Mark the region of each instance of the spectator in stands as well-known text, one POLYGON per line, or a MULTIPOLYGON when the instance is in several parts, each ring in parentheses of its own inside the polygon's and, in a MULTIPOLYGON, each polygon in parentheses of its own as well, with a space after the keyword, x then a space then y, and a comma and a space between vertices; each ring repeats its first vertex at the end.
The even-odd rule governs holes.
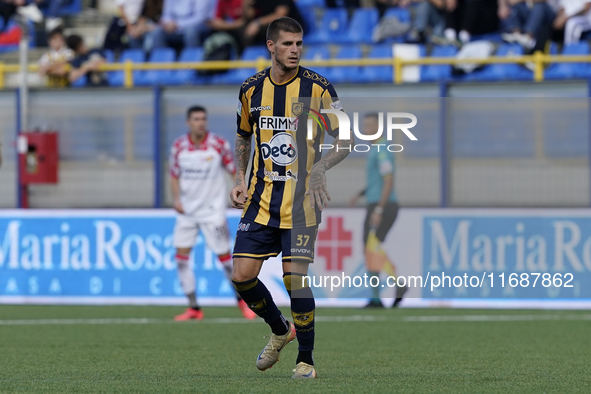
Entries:
POLYGON ((218 0, 214 17, 209 22, 209 26, 212 30, 217 32, 224 31, 230 33, 238 40, 239 36, 238 32, 244 25, 244 20, 243 15, 244 7, 243 0, 218 0))
POLYGON ((24 4, 24 0, 0 0, 0 17, 3 21, 0 33, 6 26, 11 17, 16 13, 17 6, 24 4), (21 2, 23 4, 17 4, 21 2))
MULTIPOLYGON (((243 5, 243 0, 219 0, 217 4, 215 15, 208 23, 209 28, 212 30, 212 34, 203 42, 204 51, 204 55, 203 59, 207 61, 216 60, 230 60, 233 54, 239 53, 241 49, 239 45, 241 41, 241 33, 244 27, 245 21, 243 17, 244 6, 243 5)), ((200 70, 199 74, 205 76, 217 74, 223 72, 223 70, 200 70)))
POLYGON ((552 36, 552 24, 556 17, 556 10, 551 7, 550 3, 543 0, 534 2, 530 5, 524 0, 517 0, 515 3, 508 0, 499 0, 499 18, 504 22, 504 30, 509 31, 501 35, 504 41, 511 43, 518 43, 524 48, 526 52, 531 52, 537 50, 543 50, 546 42, 552 36))
POLYGON ((68 46, 75 53, 75 58, 70 61, 70 64, 72 68, 69 74, 69 80, 72 84, 79 79, 85 77, 86 79, 86 86, 107 86, 108 82, 104 73, 99 69, 106 61, 100 50, 89 50, 85 44, 81 36, 77 35, 72 35, 67 38, 66 42, 68 46))
POLYGON ((144 0, 142 11, 137 21, 132 30, 128 34, 130 47, 135 48, 144 48, 147 52, 149 48, 153 47, 149 33, 155 30, 161 18, 163 10, 163 4, 164 0, 144 0))
POLYGON ((74 52, 66 46, 64 35, 61 29, 58 28, 51 31, 48 36, 50 51, 42 56, 39 62, 39 74, 44 77, 48 77, 48 87, 65 87, 69 85, 67 66, 68 62, 74 58, 74 52))
POLYGON ((6 27, 8 23, 12 16, 18 14, 27 20, 37 23, 41 21, 43 17, 37 6, 33 3, 28 5, 26 0, 0 0, 0 17, 3 21, 2 28, 0 28, 1 33, 6 27))
POLYGON ((213 0, 164 0, 163 12, 159 26, 151 32, 149 37, 147 37, 148 43, 145 47, 149 52, 154 48, 160 48, 170 46, 196 47, 201 45, 202 39, 209 29, 207 23, 213 17, 214 7, 213 0))
POLYGON ((266 30, 268 25, 274 20, 281 17, 286 16, 296 20, 303 28, 306 33, 307 27, 296 6, 293 0, 252 0, 247 2, 244 14, 246 22, 242 36, 242 47, 253 45, 263 45, 266 41, 266 30))
POLYGON ((498 31, 499 24, 497 0, 444 0, 446 12, 446 27, 444 33, 447 43, 458 43, 458 38, 461 44, 469 42, 472 35, 492 33, 498 31))
POLYGON ((564 45, 570 45, 579 42, 583 33, 587 31, 591 30, 591 0, 561 0, 560 5, 560 9, 556 18, 553 23, 553 29, 560 29, 564 26, 564 45))
POLYGON ((73 0, 34 0, 38 7, 42 10, 46 17, 45 25, 47 30, 51 31, 63 25, 63 20, 60 16, 60 9, 66 5, 68 5, 73 0))
POLYGON ((148 24, 144 22, 141 16, 144 5, 144 0, 115 0, 118 10, 118 16, 114 17, 107 31, 103 47, 106 50, 112 50, 116 52, 120 52, 128 45, 133 48, 142 48, 144 35, 148 30, 148 24))
POLYGON ((414 8, 415 11, 413 17, 411 29, 408 34, 408 38, 409 42, 420 43, 426 43, 426 37, 430 35, 441 37, 445 28, 446 23, 445 0, 422 0, 418 2, 414 8))

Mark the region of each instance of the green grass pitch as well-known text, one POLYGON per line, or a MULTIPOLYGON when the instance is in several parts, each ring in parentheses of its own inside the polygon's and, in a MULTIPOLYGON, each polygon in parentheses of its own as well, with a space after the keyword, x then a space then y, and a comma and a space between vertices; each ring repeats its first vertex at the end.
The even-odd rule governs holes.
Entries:
MULTIPOLYGON (((0 392, 172 392, 233 392, 280 393, 285 392, 382 393, 499 393, 516 392, 549 393, 591 392, 591 311, 402 309, 392 310, 331 309, 319 308, 317 312, 315 357, 318 380, 291 380, 298 344, 293 342, 282 352, 281 360, 271 369, 262 373, 255 368, 255 358, 267 342, 268 328, 262 321, 243 323, 237 308, 205 308, 206 322, 173 323, 172 317, 183 310, 177 307, 87 306, 0 306, 0 392)), ((282 308, 287 317, 289 308, 282 308)))

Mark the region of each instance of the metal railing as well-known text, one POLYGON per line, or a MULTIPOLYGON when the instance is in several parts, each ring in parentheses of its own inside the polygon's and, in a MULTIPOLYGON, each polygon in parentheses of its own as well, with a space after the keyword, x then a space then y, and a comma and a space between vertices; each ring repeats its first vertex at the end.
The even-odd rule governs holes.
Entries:
MULTIPOLYGON (((532 55, 512 56, 505 57, 471 58, 460 59, 452 57, 426 57, 414 59, 404 59, 399 57, 383 58, 341 59, 319 60, 302 60, 301 65, 308 67, 371 66, 393 66, 393 72, 392 79, 394 84, 401 84, 403 80, 402 75, 403 67, 407 66, 428 65, 452 65, 474 63, 482 65, 499 64, 519 64, 523 65, 530 63, 534 66, 533 80, 538 82, 544 80, 544 69, 545 65, 556 63, 591 63, 591 55, 549 55, 541 52, 537 52, 532 55)), ((124 86, 131 89, 134 85, 133 71, 158 70, 224 70, 240 68, 254 68, 259 71, 271 65, 271 61, 262 57, 255 60, 249 61, 232 60, 222 61, 183 62, 165 63, 135 63, 128 61, 121 63, 109 63, 102 66, 101 71, 124 71, 124 86)), ((0 89, 5 88, 5 73, 18 73, 20 69, 19 65, 9 65, 0 63, 0 89)), ((32 64, 28 66, 29 73, 38 71, 38 65, 32 64)))

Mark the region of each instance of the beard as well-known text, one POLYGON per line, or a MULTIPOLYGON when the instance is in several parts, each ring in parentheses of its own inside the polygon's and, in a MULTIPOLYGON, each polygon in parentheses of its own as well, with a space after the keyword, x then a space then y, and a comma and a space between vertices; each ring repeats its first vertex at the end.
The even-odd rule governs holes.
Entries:
POLYGON ((292 71, 296 69, 299 65, 299 60, 298 63, 294 66, 292 67, 287 65, 278 59, 277 58, 275 59, 278 66, 282 71, 292 71))

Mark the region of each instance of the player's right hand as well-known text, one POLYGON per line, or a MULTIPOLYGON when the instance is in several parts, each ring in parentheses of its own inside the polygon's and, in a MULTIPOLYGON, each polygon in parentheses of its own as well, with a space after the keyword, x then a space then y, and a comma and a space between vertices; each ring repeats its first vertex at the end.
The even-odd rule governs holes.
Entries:
POLYGON ((231 191, 230 198, 232 203, 232 207, 239 209, 243 209, 246 202, 248 198, 248 191, 246 186, 243 181, 242 183, 236 184, 231 191))
POLYGON ((184 214, 184 210, 182 205, 180 201, 178 200, 174 202, 174 209, 179 213, 184 214))

